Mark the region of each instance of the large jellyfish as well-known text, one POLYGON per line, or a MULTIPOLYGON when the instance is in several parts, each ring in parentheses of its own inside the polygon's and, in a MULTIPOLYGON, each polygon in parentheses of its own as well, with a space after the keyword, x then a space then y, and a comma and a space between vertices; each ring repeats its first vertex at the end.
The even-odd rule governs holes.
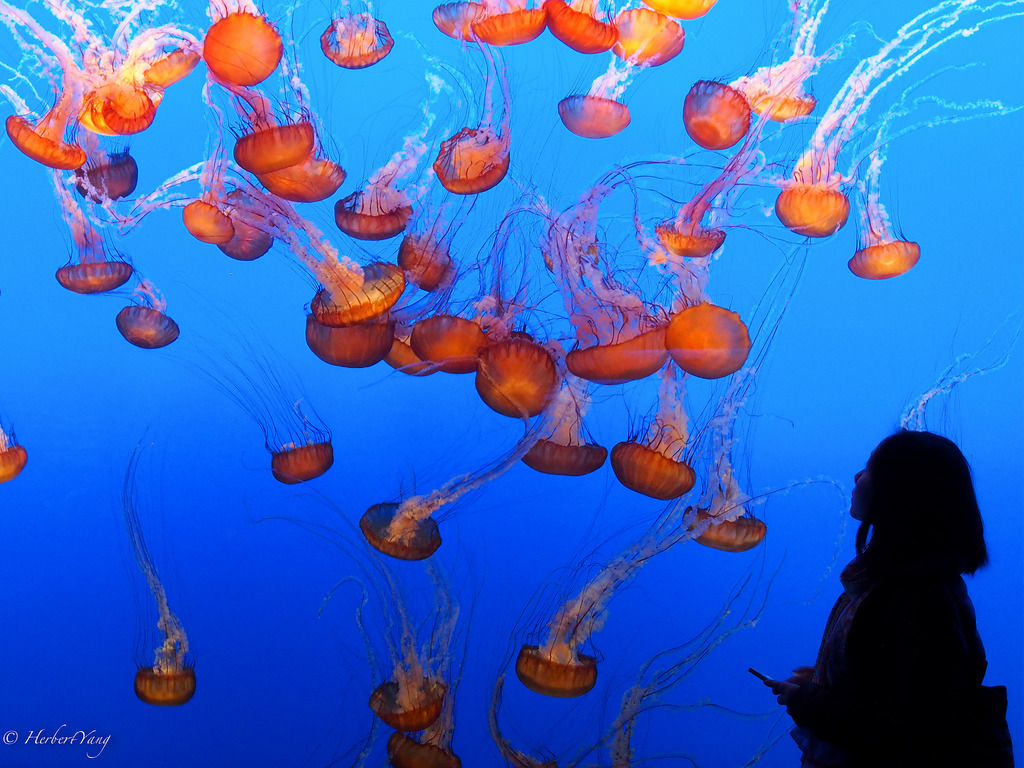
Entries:
POLYGON ((139 516, 139 494, 137 486, 138 465, 141 457, 142 448, 138 446, 131 456, 125 478, 122 496, 122 508, 125 526, 132 553, 156 602, 159 617, 157 625, 163 636, 163 641, 157 646, 152 666, 139 666, 135 677, 134 690, 139 699, 148 704, 163 706, 180 706, 191 700, 196 690, 196 679, 193 662, 189 656, 189 643, 180 620, 170 608, 165 590, 144 537, 139 516))

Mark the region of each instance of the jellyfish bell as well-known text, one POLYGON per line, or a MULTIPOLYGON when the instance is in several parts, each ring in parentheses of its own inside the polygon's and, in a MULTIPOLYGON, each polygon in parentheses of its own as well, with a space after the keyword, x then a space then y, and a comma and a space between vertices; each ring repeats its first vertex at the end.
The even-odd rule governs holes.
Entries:
POLYGON ((618 40, 618 31, 615 24, 597 18, 595 0, 572 0, 568 3, 564 0, 545 0, 543 4, 548 29, 556 38, 577 52, 588 54, 601 53, 611 48, 618 40))
POLYGON ((530 9, 525 7, 522 0, 515 0, 507 5, 512 10, 496 13, 486 13, 472 22, 471 29, 474 36, 481 41, 496 46, 504 46, 524 44, 537 38, 546 28, 546 11, 544 7, 530 9))
POLYGON ((580 476, 592 473, 603 466, 609 451, 602 446, 595 444, 562 444, 549 439, 540 439, 523 457, 522 462, 534 470, 547 474, 570 476, 580 476))
POLYGON ((252 131, 245 133, 236 140, 233 152, 235 162, 244 169, 254 174, 268 173, 301 163, 313 153, 315 139, 315 134, 312 124, 305 119, 296 122, 277 125, 255 125, 252 131))
POLYGON ((333 447, 329 439, 325 441, 311 441, 301 445, 291 443, 275 448, 268 447, 271 453, 271 469, 274 478, 284 484, 296 484, 308 481, 322 475, 332 467, 334 459, 333 447))
POLYGON ((230 242, 234 236, 234 227, 230 216, 212 201, 212 197, 207 195, 200 199, 194 200, 186 205, 182 211, 183 223, 189 233, 194 237, 204 243, 218 245, 230 242))
POLYGON ((433 291, 449 280, 455 270, 454 261, 449 252, 447 238, 436 239, 428 233, 423 234, 407 233, 400 245, 397 260, 398 266, 403 269, 408 280, 424 291, 433 291))
POLYGON ((845 225, 849 215, 850 205, 848 197, 838 189, 826 185, 798 182, 791 182, 786 184, 776 199, 775 206, 776 215, 785 227, 796 234, 808 237, 827 237, 835 233, 845 225))
POLYGON ((360 529, 369 544, 382 553, 397 559, 411 561, 423 560, 430 557, 441 546, 441 538, 436 521, 430 517, 417 521, 414 526, 397 534, 391 530, 396 520, 400 504, 387 502, 371 506, 361 518, 359 524, 360 529))
POLYGON ((746 361, 752 345, 746 326, 737 314, 721 307, 703 302, 684 309, 675 315, 670 322, 666 331, 665 344, 668 352, 679 367, 687 373, 701 378, 712 379, 724 377, 740 369, 746 361))
POLYGON ((58 283, 66 289, 79 294, 92 294, 109 292, 118 288, 126 283, 134 273, 132 265, 121 259, 112 259, 104 261, 94 262, 69 263, 57 270, 55 276, 58 283))
POLYGON ((27 452, 25 448, 17 443, 13 431, 5 431, 2 425, 0 425, 0 483, 10 481, 19 475, 27 463, 27 452))
POLYGON ((916 265, 920 257, 920 246, 915 242, 899 240, 865 246, 857 251, 847 264, 853 274, 864 279, 879 280, 892 278, 904 274, 916 265))
POLYGON ((726 235, 725 230, 718 228, 706 228, 691 222, 680 222, 676 220, 667 220, 656 226, 656 234, 661 245, 672 254, 687 258, 704 258, 709 256, 720 248, 724 242, 726 235))
POLYGON ((385 23, 368 12, 335 16, 320 37, 321 50, 328 59, 339 66, 349 69, 361 69, 372 65, 382 60, 392 50, 394 41, 385 23))
POLYGON ((569 371, 580 378, 600 384, 616 384, 645 378, 660 369, 668 358, 665 343, 666 325, 661 325, 622 341, 597 345, 571 350, 566 356, 566 366, 569 371))
POLYGON ((574 698, 584 695, 593 689, 597 680, 597 661, 595 657, 582 654, 563 655, 535 645, 522 645, 516 660, 515 671, 520 681, 530 690, 543 695, 559 698, 574 698))
POLYGON ((159 706, 178 706, 186 704, 193 698, 196 688, 196 680, 194 666, 184 666, 179 669, 171 669, 165 670, 153 667, 139 667, 134 680, 134 689, 137 697, 144 703, 159 706))
POLYGON ((716 4, 718 0, 643 0, 645 5, 668 16, 679 19, 690 20, 702 17, 716 4))
POLYGON ((392 238, 404 231, 412 214, 413 210, 405 195, 382 185, 373 185, 368 189, 354 192, 335 203, 335 220, 339 229, 346 234, 357 239, 373 241, 392 238))
POLYGON ((464 41, 475 39, 471 28, 474 22, 486 15, 486 8, 482 3, 472 2, 451 2, 441 4, 435 7, 432 13, 432 19, 436 27, 444 34, 455 39, 464 41))
POLYGON ((395 768, 461 768, 461 759, 449 751, 430 743, 422 743, 411 736, 400 731, 396 731, 388 739, 386 747, 389 762, 395 768))
POLYGON ((742 139, 750 128, 751 108, 745 96, 739 91, 723 83, 702 80, 694 84, 684 99, 683 118, 685 129, 693 141, 705 149, 720 150, 732 147, 742 139))
POLYGON ((274 236, 245 221, 237 212, 250 210, 253 204, 252 198, 240 189, 234 189, 225 196, 225 202, 231 211, 228 215, 232 225, 232 237, 225 242, 217 243, 217 247, 226 255, 238 261, 252 261, 266 254, 274 243, 274 236))
POLYGON ((131 305, 123 308, 116 317, 116 325, 120 333, 127 341, 135 346, 145 349, 161 348, 168 345, 179 337, 179 327, 175 321, 158 309, 141 305, 131 305))
POLYGON ((612 99, 590 94, 577 94, 563 98, 558 104, 558 112, 563 125, 574 134, 586 138, 606 138, 616 135, 626 128, 630 122, 630 113, 626 105, 612 99))
POLYGON ((410 338, 410 346, 419 359, 436 364, 438 369, 450 373, 470 373, 476 371, 481 353, 487 344, 487 335, 477 321, 446 314, 435 314, 421 320, 413 326, 410 338))
POLYGON ((297 164, 276 170, 257 174, 257 178, 268 192, 288 201, 305 203, 322 201, 332 196, 344 182, 347 176, 343 168, 331 160, 310 155, 297 164))
POLYGON ((385 363, 399 372, 414 376, 426 376, 437 372, 439 368, 435 365, 418 357, 410 345, 408 332, 400 333, 396 330, 392 344, 384 358, 385 363))
POLYGON ((641 7, 624 9, 615 17, 615 25, 618 31, 618 38, 611 50, 619 58, 639 65, 654 66, 663 64, 675 57, 682 51, 686 35, 680 25, 662 13, 646 8, 641 7))
POLYGON ((362 368, 371 366, 387 358, 393 349, 396 320, 389 314, 354 324, 340 327, 331 327, 320 322, 311 312, 306 321, 306 345, 323 361, 336 366, 351 368, 362 368))
MULTIPOLYGON (((757 518, 746 516, 742 516, 734 519, 711 523, 702 534, 694 538, 696 542, 705 546, 723 551, 736 553, 750 550, 759 545, 764 539, 766 535, 766 524, 757 518)), ((693 524, 697 525, 708 519, 709 510, 698 510, 693 524)))
POLYGON ((318 292, 311 303, 311 312, 322 325, 340 327, 359 324, 382 316, 396 304, 405 289, 405 276, 401 268, 388 262, 374 262, 362 268, 362 280, 357 284, 338 286, 332 290, 325 288, 318 292))
POLYGON ((216 20, 206 33, 203 46, 203 59, 212 73, 220 80, 231 85, 248 87, 256 85, 269 77, 277 68, 283 54, 283 42, 281 36, 265 17, 242 11, 235 11, 227 14, 216 20))
POLYGON ((52 110, 36 124, 26 117, 11 114, 6 120, 6 132, 16 148, 30 158, 46 166, 59 170, 74 170, 81 167, 86 161, 86 154, 79 145, 63 141, 64 123, 53 123, 52 110))
POLYGON ((684 461, 671 458, 662 451, 643 443, 632 441, 623 441, 614 446, 611 452, 611 465, 616 476, 624 486, 649 497, 662 500, 674 499, 686 494, 694 487, 696 480, 695 471, 684 461))
POLYGON ((442 143, 432 167, 443 187, 454 194, 475 194, 489 190, 498 184, 506 176, 510 163, 509 142, 491 128, 482 126, 477 128, 466 127, 442 143))
POLYGON ((135 191, 138 179, 138 165, 127 149, 121 151, 93 160, 74 171, 76 189, 82 196, 100 204, 106 200, 118 200, 129 196, 135 191))
POLYGON ((154 121, 157 109, 157 105, 144 88, 116 81, 106 83, 85 95, 79 117, 81 124, 90 131, 104 135, 130 135, 146 130, 154 121))
POLYGON ((485 404, 500 414, 516 418, 526 418, 538 415, 543 411, 555 392, 558 384, 558 375, 554 359, 549 351, 542 345, 534 341, 516 337, 511 337, 504 340, 490 343, 479 352, 475 383, 478 393, 485 404))
POLYGON ((183 79, 195 69, 202 57, 198 51, 182 48, 175 48, 152 62, 145 70, 143 74, 144 82, 150 86, 163 89, 167 88, 183 79))
POLYGON ((409 685, 394 681, 387 681, 378 686, 372 693, 369 699, 369 707, 385 724, 399 731, 412 732, 424 730, 433 724, 441 714, 447 689, 446 685, 440 680, 429 678, 422 678, 418 684, 409 685))

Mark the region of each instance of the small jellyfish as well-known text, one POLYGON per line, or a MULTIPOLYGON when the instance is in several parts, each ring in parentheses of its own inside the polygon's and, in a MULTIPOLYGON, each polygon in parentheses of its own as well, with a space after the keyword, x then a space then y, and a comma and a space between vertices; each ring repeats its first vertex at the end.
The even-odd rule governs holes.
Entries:
POLYGON ((108 154, 100 150, 95 156, 91 156, 85 165, 75 170, 75 185, 77 192, 98 204, 108 200, 117 200, 130 196, 136 189, 138 178, 138 165, 127 149, 121 151, 108 154))
POLYGON ((361 69, 372 65, 382 60, 392 49, 394 41, 385 23, 373 16, 372 11, 357 13, 349 11, 346 3, 341 7, 345 10, 336 13, 320 38, 321 50, 328 59, 339 66, 349 69, 361 69))
POLYGON ((566 128, 577 135, 586 138, 607 138, 618 134, 628 126, 631 119, 628 107, 619 100, 632 78, 636 66, 629 60, 622 65, 613 57, 607 71, 593 82, 587 93, 569 95, 558 103, 559 116, 566 128))
POLYGON ((0 483, 10 481, 19 475, 26 465, 27 459, 27 450, 18 443, 13 430, 9 427, 5 428, 0 422, 0 483))
POLYGON ((139 665, 134 682, 134 689, 138 698, 146 704, 161 706, 181 706, 193 698, 196 688, 195 664, 189 657, 189 642, 179 618, 170 608, 164 586, 160 578, 144 537, 139 517, 139 496, 136 484, 141 448, 136 448, 130 459, 123 488, 122 507, 125 526, 133 555, 156 602, 159 615, 157 625, 163 636, 163 642, 156 648, 153 664, 149 666, 139 665))
POLYGON ((252 198, 240 189, 234 189, 226 195, 224 199, 232 225, 232 236, 230 240, 217 244, 218 248, 229 257, 239 261, 252 261, 266 254, 274 243, 274 236, 245 221, 249 217, 241 214, 253 206, 252 198))
POLYGON ((132 297, 137 303, 124 307, 116 316, 116 324, 119 332, 129 343, 144 349, 154 349, 166 346, 175 341, 179 335, 179 328, 176 322, 165 314, 166 302, 156 287, 136 273, 138 283, 132 297))
POLYGON ((484 4, 475 2, 463 2, 446 3, 436 6, 432 13, 432 19, 438 30, 452 38, 465 41, 475 39, 472 29, 473 23, 482 18, 487 12, 484 4))
POLYGON ((610 455, 611 466, 616 476, 624 486, 649 497, 662 500, 675 499, 688 493, 696 484, 696 474, 683 455, 687 448, 688 432, 688 420, 683 406, 685 389, 682 373, 668 365, 662 375, 658 396, 659 411, 650 424, 645 441, 633 440, 623 441, 614 446, 610 455))
POLYGON ((608 454, 607 448, 584 440, 582 418, 589 401, 584 382, 570 373, 564 377, 561 391, 555 395, 557 401, 554 406, 551 417, 551 430, 547 437, 539 439, 522 458, 522 462, 531 468, 542 473, 569 476, 579 476, 592 473, 603 466, 608 454))

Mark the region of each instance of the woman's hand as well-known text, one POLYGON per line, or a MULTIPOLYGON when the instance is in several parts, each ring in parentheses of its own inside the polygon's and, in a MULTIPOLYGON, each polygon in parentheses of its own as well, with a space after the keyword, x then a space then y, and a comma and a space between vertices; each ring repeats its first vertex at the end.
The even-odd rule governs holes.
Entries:
POLYGON ((771 689, 774 694, 776 694, 778 703, 788 707, 792 694, 804 684, 811 682, 814 672, 814 667, 802 666, 793 670, 793 674, 786 681, 772 680, 767 680, 763 683, 771 689))

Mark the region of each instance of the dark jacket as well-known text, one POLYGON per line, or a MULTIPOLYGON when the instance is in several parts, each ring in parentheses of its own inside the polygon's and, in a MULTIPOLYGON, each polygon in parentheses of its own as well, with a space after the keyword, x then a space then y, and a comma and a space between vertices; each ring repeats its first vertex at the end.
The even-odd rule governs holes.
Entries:
POLYGON ((855 611, 846 640, 846 676, 826 688, 813 682, 802 686, 792 696, 787 708, 797 725, 808 728, 818 738, 844 749, 850 754, 852 768, 1010 768, 1014 762, 1005 720, 1006 694, 1004 687, 988 688, 981 686, 987 664, 972 605, 962 575, 940 563, 925 563, 891 576, 874 585, 855 611))

